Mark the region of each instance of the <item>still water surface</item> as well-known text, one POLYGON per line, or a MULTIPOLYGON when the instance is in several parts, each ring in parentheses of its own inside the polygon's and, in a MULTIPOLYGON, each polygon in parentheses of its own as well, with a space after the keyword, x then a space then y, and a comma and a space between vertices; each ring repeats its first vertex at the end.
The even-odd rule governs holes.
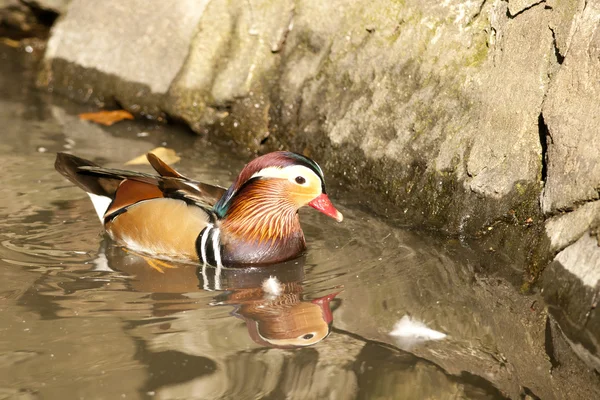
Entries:
POLYGON ((176 167, 187 175, 226 187, 248 159, 178 128, 146 122, 124 122, 107 129, 77 119, 77 112, 90 111, 32 88, 33 73, 12 50, 0 49, 0 105, 2 189, 0 193, 0 398, 91 399, 143 398, 246 399, 260 398, 327 399, 496 399, 557 390, 548 372, 551 366, 543 348, 545 314, 501 279, 480 276, 476 271, 481 263, 475 253, 464 244, 431 238, 395 228, 359 209, 360 201, 347 194, 335 181, 328 182, 333 200, 346 217, 341 225, 311 209, 300 212, 309 249, 305 257, 275 269, 248 271, 225 271, 217 276, 214 270, 188 265, 154 265, 114 245, 105 237, 87 196, 53 170, 55 152, 64 150, 111 167, 122 168, 127 161, 161 144, 177 150, 182 159, 176 167), (443 341, 422 343, 399 342, 389 334, 396 322, 406 314, 449 336, 443 341), (284 295, 275 298, 261 290, 261 281, 272 274, 284 283, 284 295))

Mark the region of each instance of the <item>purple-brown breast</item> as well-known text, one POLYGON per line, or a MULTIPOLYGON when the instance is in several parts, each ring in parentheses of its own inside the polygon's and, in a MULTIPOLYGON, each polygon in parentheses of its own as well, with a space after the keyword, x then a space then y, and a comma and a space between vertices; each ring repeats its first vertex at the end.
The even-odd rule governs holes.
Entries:
POLYGON ((279 180, 257 180, 246 186, 238 193, 232 202, 221 225, 222 236, 222 243, 225 249, 223 257, 224 261, 242 263, 270 263, 279 262, 299 256, 305 249, 305 242, 298 216, 296 207, 286 193, 285 181, 279 180))

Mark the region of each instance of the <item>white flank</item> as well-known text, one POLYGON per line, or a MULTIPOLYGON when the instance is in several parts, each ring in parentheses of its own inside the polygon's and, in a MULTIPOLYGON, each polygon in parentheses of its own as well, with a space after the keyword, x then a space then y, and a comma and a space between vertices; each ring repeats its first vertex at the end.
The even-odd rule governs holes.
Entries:
POLYGON ((283 286, 277 277, 271 276, 270 277, 264 280, 262 284, 262 288, 265 293, 275 296, 279 296, 282 294, 283 286))
POLYGON ((92 202, 96 212, 101 222, 104 222, 104 215, 106 212, 112 201, 112 199, 108 197, 104 196, 97 195, 92 193, 86 192, 90 198, 92 202))
POLYGON ((413 319, 409 316, 405 315, 394 325, 394 329, 390 333, 390 335, 401 339, 409 344, 415 344, 421 342, 435 340, 440 340, 446 338, 447 335, 429 328, 423 323, 413 319))

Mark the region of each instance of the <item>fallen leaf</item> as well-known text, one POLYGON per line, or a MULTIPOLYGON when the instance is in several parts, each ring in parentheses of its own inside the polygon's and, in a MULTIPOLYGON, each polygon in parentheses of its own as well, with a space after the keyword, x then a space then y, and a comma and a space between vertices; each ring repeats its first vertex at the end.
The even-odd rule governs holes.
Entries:
POLYGON ((9 38, 0 38, 0 43, 2 43, 8 46, 13 48, 17 48, 20 46, 20 42, 9 38))
POLYGON ((132 120, 134 118, 132 114, 125 110, 114 110, 112 111, 102 111, 90 113, 85 113, 79 114, 79 119, 93 122, 107 126, 110 126, 119 121, 126 119, 132 120))
MULTIPOLYGON (((152 153, 161 159, 166 163, 171 165, 177 163, 180 159, 175 150, 168 148, 162 147, 158 147, 148 152, 152 153)), ((143 154, 125 163, 125 165, 150 165, 146 157, 146 154, 143 154)))

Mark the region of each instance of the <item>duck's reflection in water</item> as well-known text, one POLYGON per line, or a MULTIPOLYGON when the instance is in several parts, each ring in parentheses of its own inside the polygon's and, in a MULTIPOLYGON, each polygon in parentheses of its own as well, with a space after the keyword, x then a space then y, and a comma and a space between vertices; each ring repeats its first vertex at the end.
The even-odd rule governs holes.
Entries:
MULTIPOLYGON (((277 274, 281 292, 278 296, 267 292, 261 286, 229 290, 217 296, 214 304, 235 306, 233 315, 244 320, 251 338, 259 344, 271 347, 286 348, 307 346, 315 344, 327 337, 330 332, 332 321, 332 313, 330 307, 330 302, 338 293, 334 293, 312 300, 305 300, 302 295, 303 285, 298 281, 281 282, 281 274, 277 274)), ((272 274, 263 279, 274 279, 272 274)), ((256 276, 262 280, 262 272, 256 276)))
POLYGON ((233 268, 216 268, 149 259, 130 252, 123 257, 121 249, 108 247, 105 259, 107 264, 102 266, 102 258, 97 264, 99 270, 116 270, 130 276, 129 288, 135 291, 155 294, 164 300, 168 299, 168 304, 157 304, 155 308, 155 316, 164 316, 197 308, 193 302, 185 302, 186 294, 203 290, 215 292, 209 306, 228 306, 233 307, 232 315, 244 321, 251 339, 259 345, 277 348, 290 348, 314 345, 327 337, 330 333, 333 319, 330 303, 341 290, 313 299, 306 299, 303 293, 304 262, 303 258, 276 265, 257 267, 233 268), (268 279, 277 290, 270 290, 264 285, 268 279))

